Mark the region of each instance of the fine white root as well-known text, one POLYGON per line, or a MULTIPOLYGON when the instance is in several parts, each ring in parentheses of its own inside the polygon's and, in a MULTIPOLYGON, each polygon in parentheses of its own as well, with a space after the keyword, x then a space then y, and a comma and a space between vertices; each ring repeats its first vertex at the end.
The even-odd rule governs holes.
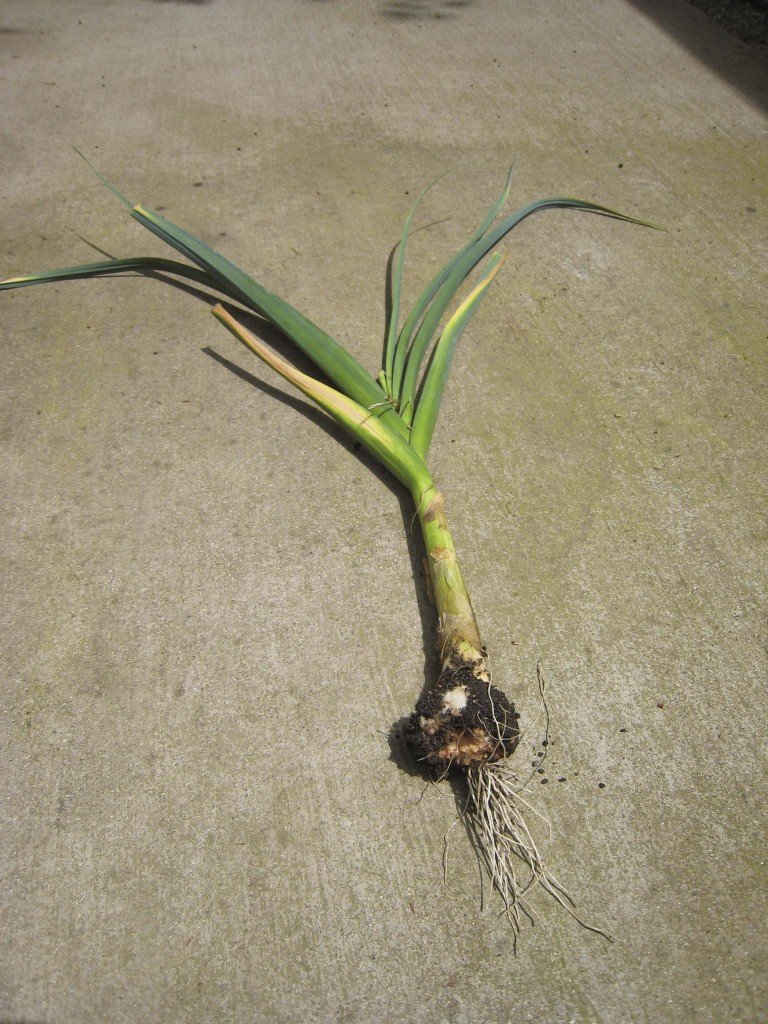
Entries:
POLYGON ((463 817, 473 837, 478 857, 488 873, 492 886, 501 897, 504 907, 503 912, 516 934, 520 932, 524 918, 533 924, 537 916, 528 897, 539 886, 571 915, 579 924, 611 941, 604 931, 583 921, 576 912, 574 899, 549 869, 525 819, 524 813, 535 816, 549 828, 549 824, 525 797, 531 795, 507 761, 501 761, 466 771, 468 795, 463 817))
MULTIPOLYGON (((551 839, 551 825, 532 805, 530 783, 539 777, 549 744, 549 717, 542 668, 537 666, 539 708, 533 723, 522 733, 518 727, 519 716, 506 695, 492 684, 485 648, 475 647, 477 657, 469 662, 458 644, 443 668, 438 685, 421 697, 407 723, 405 735, 413 753, 431 768, 437 782, 450 776, 463 791, 462 807, 454 824, 463 823, 475 847, 481 878, 481 907, 484 902, 483 880, 486 874, 504 904, 501 913, 511 924, 515 943, 525 919, 533 925, 537 917, 531 897, 541 888, 583 927, 612 941, 604 931, 582 920, 568 891, 548 867, 535 833, 545 835, 544 847, 551 839), (542 752, 521 779, 513 767, 514 754, 521 738, 535 730, 541 737, 542 715, 544 738, 540 740, 542 752)), ((447 882, 447 832, 443 860, 444 878, 447 882)))
MULTIPOLYGON (((528 787, 531 777, 522 782, 507 758, 466 770, 467 799, 461 816, 473 840, 479 861, 486 870, 492 886, 500 895, 504 909, 500 912, 510 922, 516 939, 525 918, 533 925, 537 916, 530 900, 535 890, 541 888, 572 916, 582 927, 612 941, 603 930, 587 923, 577 914, 575 902, 567 890, 549 869, 525 818, 538 820, 545 828, 548 842, 551 838, 551 824, 530 803, 531 791, 528 787)), ((544 680, 541 667, 536 666, 542 707, 548 726, 548 714, 544 693, 544 680)))

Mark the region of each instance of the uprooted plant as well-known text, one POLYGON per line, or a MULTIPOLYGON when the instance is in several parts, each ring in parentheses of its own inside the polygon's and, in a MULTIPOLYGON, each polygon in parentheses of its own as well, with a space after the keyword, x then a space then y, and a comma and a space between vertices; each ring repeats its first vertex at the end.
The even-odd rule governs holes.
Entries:
POLYGON ((545 209, 566 208, 591 212, 637 224, 652 225, 591 202, 558 197, 535 201, 508 215, 500 214, 511 190, 511 169, 500 196, 467 242, 431 280, 401 324, 401 289, 407 242, 416 210, 427 189, 418 198, 406 218, 393 267, 390 313, 381 372, 374 378, 350 353, 306 317, 198 239, 151 210, 130 203, 109 181, 101 179, 130 211, 132 217, 191 262, 149 257, 113 259, 0 281, 0 290, 47 282, 127 273, 172 275, 212 289, 275 325, 332 383, 333 387, 300 371, 259 340, 221 303, 212 313, 246 347, 332 417, 411 493, 424 541, 438 622, 439 678, 418 701, 404 731, 414 755, 439 778, 453 772, 465 773, 468 796, 465 812, 481 858, 515 928, 519 928, 521 908, 527 914, 525 892, 538 884, 573 913, 570 898, 546 867, 523 818, 524 790, 507 760, 520 740, 519 716, 512 701, 492 683, 487 656, 462 575, 445 512, 445 500, 429 470, 427 457, 457 342, 501 266, 503 257, 492 249, 526 217, 545 209), (479 277, 455 310, 445 319, 463 282, 490 252, 479 277), (528 872, 521 882, 515 872, 521 862, 528 872))

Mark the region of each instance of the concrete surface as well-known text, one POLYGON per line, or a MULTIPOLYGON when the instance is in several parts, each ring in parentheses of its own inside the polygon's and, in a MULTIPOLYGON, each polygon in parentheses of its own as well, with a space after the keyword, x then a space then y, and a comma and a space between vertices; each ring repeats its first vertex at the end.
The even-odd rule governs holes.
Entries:
MULTIPOLYGON (((768 1019, 765 864, 765 341, 768 75, 750 52, 686 5, 574 0, 285 0, 277 5, 236 0, 6 0, 0 3, 2 270, 7 274, 91 259, 85 239, 117 255, 159 251, 70 151, 77 144, 122 188, 220 247, 377 367, 382 335, 385 263, 414 192, 448 166, 460 165, 428 198, 411 249, 409 295, 475 224, 517 156, 517 202, 556 192, 597 199, 668 225, 665 235, 561 211, 530 220, 506 242, 507 265, 463 342, 433 452, 479 619, 500 682, 534 720, 536 659, 547 669, 552 723, 546 786, 534 783, 536 804, 553 822, 552 865, 615 944, 587 933, 543 898, 516 957, 493 898, 480 910, 477 867, 461 829, 451 831, 448 888, 441 875, 442 838, 457 810, 449 787, 429 789, 389 752, 388 727, 409 711, 429 669, 430 621, 406 499, 221 331, 200 299, 149 280, 73 283, 0 295, 3 328, 2 934, 2 1024, 384 1022, 475 1024, 574 1022, 754 1022, 768 1019)), ((539 722, 519 751, 524 771, 542 738, 539 722)))

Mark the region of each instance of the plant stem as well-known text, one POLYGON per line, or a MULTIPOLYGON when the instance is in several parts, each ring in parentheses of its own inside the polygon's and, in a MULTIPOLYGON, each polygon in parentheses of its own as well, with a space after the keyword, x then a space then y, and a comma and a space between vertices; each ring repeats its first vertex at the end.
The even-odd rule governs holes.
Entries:
POLYGON ((452 537, 445 514, 445 502, 443 493, 435 488, 428 499, 422 502, 418 512, 426 549, 433 593, 439 616, 439 647, 443 663, 452 650, 457 648, 471 658, 483 657, 481 640, 471 603, 461 571, 452 537))
POLYGON ((434 486, 427 492, 413 493, 425 543, 433 594, 438 616, 438 649, 441 660, 441 673, 436 683, 419 700, 406 728, 407 738, 417 757, 442 775, 455 766, 474 768, 499 760, 513 751, 519 738, 518 717, 513 705, 503 693, 492 684, 486 655, 447 521, 443 494, 434 486))

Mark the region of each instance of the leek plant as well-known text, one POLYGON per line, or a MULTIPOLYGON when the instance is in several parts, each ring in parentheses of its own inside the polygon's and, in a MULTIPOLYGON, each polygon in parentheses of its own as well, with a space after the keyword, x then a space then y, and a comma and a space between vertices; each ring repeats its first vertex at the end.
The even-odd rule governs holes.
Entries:
POLYGON ((511 700, 493 684, 487 656, 458 561, 445 510, 445 499, 429 469, 429 450, 457 342, 500 269, 504 258, 494 249, 510 231, 533 213, 558 208, 586 211, 638 224, 651 225, 592 202, 560 197, 541 199, 503 215, 513 177, 510 169, 503 190, 467 242, 428 283, 407 315, 401 316, 402 279, 408 239, 416 209, 433 182, 421 193, 407 216, 392 269, 391 305, 381 373, 374 377, 351 354, 313 322, 204 243, 154 211, 129 202, 110 182, 98 175, 141 225, 168 244, 187 261, 150 257, 115 259, 11 278, 0 283, 0 289, 14 289, 39 283, 128 273, 169 275, 206 287, 271 323, 311 361, 330 384, 302 372, 267 346, 241 323, 236 313, 219 302, 212 314, 248 349, 332 417, 410 492, 423 536, 437 618, 437 644, 441 668, 438 679, 421 696, 405 727, 405 737, 416 758, 440 778, 457 771, 465 775, 468 795, 465 812, 481 858, 515 928, 520 927, 520 913, 529 914, 524 893, 538 884, 573 913, 571 899, 545 866, 522 816, 525 790, 507 760, 520 740, 519 714, 511 700), (467 279, 482 264, 479 275, 456 307, 454 300, 467 279), (528 871, 523 882, 515 875, 522 862, 528 871))

